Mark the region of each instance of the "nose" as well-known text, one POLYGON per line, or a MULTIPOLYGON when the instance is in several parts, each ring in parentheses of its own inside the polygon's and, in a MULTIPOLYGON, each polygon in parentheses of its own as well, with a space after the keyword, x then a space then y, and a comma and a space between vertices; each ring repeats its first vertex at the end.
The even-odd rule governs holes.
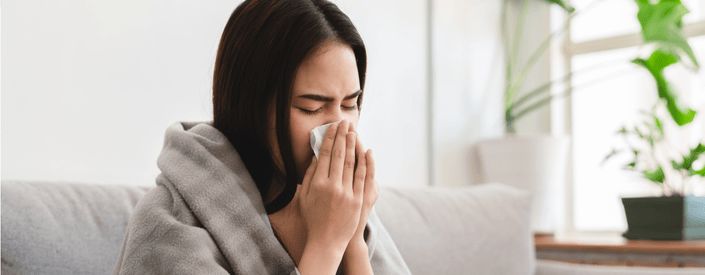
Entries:
POLYGON ((344 119, 343 113, 341 109, 342 108, 335 108, 335 111, 331 112, 329 116, 326 119, 326 124, 336 122, 338 122, 344 119))

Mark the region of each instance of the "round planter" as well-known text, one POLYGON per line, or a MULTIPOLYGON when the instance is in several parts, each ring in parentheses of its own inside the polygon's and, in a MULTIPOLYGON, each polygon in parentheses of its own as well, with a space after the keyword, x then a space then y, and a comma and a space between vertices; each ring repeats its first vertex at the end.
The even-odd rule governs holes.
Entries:
POLYGON ((570 136, 560 136, 539 135, 535 136, 510 136, 498 139, 479 141, 477 146, 483 180, 483 182, 499 182, 530 191, 533 197, 531 213, 531 228, 536 233, 554 233, 560 224, 564 209, 566 173, 570 143, 570 136))

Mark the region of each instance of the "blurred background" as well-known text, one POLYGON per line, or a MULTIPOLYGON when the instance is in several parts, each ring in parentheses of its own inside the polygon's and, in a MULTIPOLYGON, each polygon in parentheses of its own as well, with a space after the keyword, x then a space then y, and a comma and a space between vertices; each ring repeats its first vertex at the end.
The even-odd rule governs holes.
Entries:
MULTIPOLYGON (((178 121, 212 121, 211 84, 217 45, 226 21, 240 1, 149 0, 95 1, 3 0, 1 18, 1 180, 40 180, 153 186, 159 171, 156 165, 166 127, 178 121)), ((481 141, 505 136, 504 95, 506 72, 501 20, 503 6, 500 0, 333 0, 352 20, 366 43, 368 54, 368 75, 360 124, 361 135, 367 146, 375 150, 380 184, 399 187, 442 186, 465 186, 484 182, 475 145, 481 141)), ((595 77, 587 73, 568 78, 567 87, 582 87, 570 99, 556 100, 516 122, 517 135, 569 135, 572 148, 560 206, 565 212, 565 226, 575 231, 622 231, 627 228, 619 197, 626 194, 655 192, 654 187, 621 170, 618 163, 599 164, 614 146, 614 131, 638 118, 638 110, 651 107, 656 97, 655 87, 647 72, 629 63, 641 46, 636 4, 631 0, 574 0, 570 3, 582 14, 575 16, 564 34, 554 40, 527 75, 525 86, 534 87, 574 71, 605 64, 595 77), (616 73, 620 75, 591 84, 596 79, 616 73)), ((527 7, 517 60, 526 61, 547 36, 565 27, 566 12, 537 0, 527 7)), ((705 69, 695 72, 676 66, 667 73, 691 108, 705 112, 705 69)), ((690 11, 684 18, 688 39, 701 63, 705 62, 705 0, 683 0, 690 11)), ((683 143, 703 141, 704 121, 700 118, 687 128, 683 143)), ((515 22, 520 13, 509 9, 508 22, 515 22)))

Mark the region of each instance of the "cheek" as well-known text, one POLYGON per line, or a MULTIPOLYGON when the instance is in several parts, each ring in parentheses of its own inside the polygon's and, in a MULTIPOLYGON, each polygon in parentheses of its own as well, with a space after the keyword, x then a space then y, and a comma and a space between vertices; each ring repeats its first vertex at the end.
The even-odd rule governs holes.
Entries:
POLYGON ((290 116, 290 120, 292 144, 292 149, 297 170, 301 173, 304 172, 310 163, 311 157, 313 155, 313 151, 310 146, 310 130, 318 126, 314 120, 309 117, 304 117, 304 115, 292 114, 290 116))
POLYGON ((312 119, 306 115, 292 113, 290 116, 290 128, 292 140, 292 144, 294 151, 300 150, 302 146, 304 143, 308 144, 309 140, 309 131, 317 126, 316 121, 312 119))

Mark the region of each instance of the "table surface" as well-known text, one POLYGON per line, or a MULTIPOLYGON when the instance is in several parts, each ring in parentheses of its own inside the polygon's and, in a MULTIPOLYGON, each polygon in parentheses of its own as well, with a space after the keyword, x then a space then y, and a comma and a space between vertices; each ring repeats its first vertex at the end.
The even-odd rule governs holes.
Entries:
POLYGON ((571 236, 557 239, 550 235, 535 234, 535 243, 536 249, 565 250, 593 251, 606 252, 643 253, 682 254, 698 254, 705 255, 705 240, 681 241, 634 240, 629 240, 617 234, 615 235, 571 236))

